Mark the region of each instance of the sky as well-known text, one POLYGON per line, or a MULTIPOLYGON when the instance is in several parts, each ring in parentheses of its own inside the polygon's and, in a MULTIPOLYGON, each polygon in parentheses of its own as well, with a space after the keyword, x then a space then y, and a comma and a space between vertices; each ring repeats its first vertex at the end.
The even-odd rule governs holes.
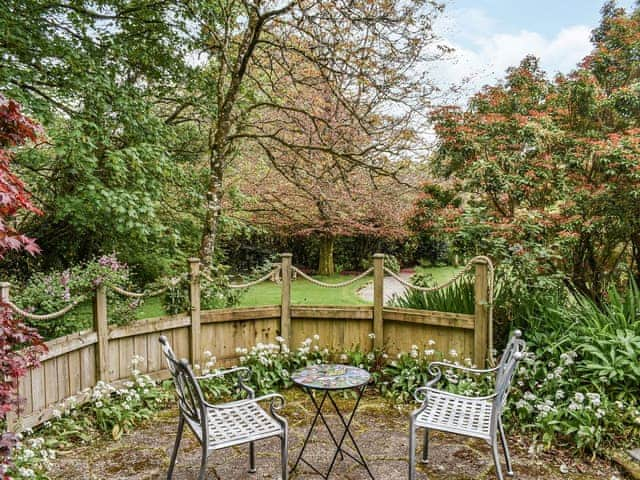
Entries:
MULTIPOLYGON (((447 0, 444 16, 436 22, 435 29, 448 45, 454 47, 455 51, 449 59, 438 66, 433 78, 439 86, 457 85, 468 78, 459 100, 463 100, 486 84, 492 84, 503 77, 506 69, 510 66, 517 65, 526 54, 534 54, 540 58, 542 67, 550 76, 558 72, 569 73, 592 49, 589 39, 591 30, 599 24, 601 8, 605 0, 541 0, 533 1, 511 0, 447 0)), ((635 4, 635 0, 618 0, 618 6, 629 9, 635 4)))

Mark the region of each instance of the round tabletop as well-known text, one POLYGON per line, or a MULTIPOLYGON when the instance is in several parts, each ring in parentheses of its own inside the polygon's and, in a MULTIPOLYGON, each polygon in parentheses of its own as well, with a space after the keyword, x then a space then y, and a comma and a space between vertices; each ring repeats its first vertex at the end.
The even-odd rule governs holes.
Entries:
POLYGON ((321 364, 319 365, 312 365, 298 370, 293 373, 291 378, 294 383, 304 387, 323 390, 338 390, 359 387, 369 382, 371 376, 366 370, 356 367, 338 364, 321 364))

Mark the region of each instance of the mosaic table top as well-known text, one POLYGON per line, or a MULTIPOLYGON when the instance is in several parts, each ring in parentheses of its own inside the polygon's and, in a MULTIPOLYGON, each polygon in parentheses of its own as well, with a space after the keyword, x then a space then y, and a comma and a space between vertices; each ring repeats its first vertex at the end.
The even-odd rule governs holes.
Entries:
POLYGON ((298 385, 314 389, 329 390, 335 390, 359 387, 369 382, 370 378, 370 374, 365 370, 352 366, 336 364, 322 364, 309 366, 294 372, 291 377, 292 381, 298 385))

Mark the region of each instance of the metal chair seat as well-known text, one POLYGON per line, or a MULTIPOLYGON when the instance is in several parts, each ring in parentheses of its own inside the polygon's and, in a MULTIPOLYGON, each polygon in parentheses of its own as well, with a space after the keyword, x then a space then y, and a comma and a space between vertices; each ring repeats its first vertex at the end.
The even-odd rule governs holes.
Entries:
POLYGON ((288 428, 286 419, 277 413, 284 405, 285 400, 281 395, 273 393, 256 398, 253 390, 244 383, 252 375, 247 367, 235 367, 224 370, 219 370, 204 376, 195 376, 186 360, 178 361, 166 337, 160 336, 159 340, 175 387, 180 414, 178 422, 178 429, 166 479, 171 480, 185 424, 191 429, 200 444, 202 454, 198 480, 205 480, 208 455, 213 451, 242 444, 249 444, 249 472, 255 473, 256 469, 255 441, 277 436, 280 440, 281 452, 281 480, 288 480, 287 451, 288 428), (237 375, 237 389, 246 393, 246 399, 225 403, 211 404, 205 400, 199 381, 214 378, 221 378, 228 375, 237 375), (258 402, 270 402, 269 412, 262 408, 258 402))
POLYGON ((490 426, 493 402, 489 400, 467 397, 429 388, 427 396, 427 408, 416 417, 416 426, 470 436, 490 440, 490 426))
MULTIPOLYGON (((270 437, 280 435, 283 427, 275 421, 264 409, 257 404, 246 404, 233 407, 227 404, 220 408, 207 408, 208 428, 208 450, 214 450, 224 448, 270 437)), ((186 419, 200 440, 202 439, 200 423, 186 419)))

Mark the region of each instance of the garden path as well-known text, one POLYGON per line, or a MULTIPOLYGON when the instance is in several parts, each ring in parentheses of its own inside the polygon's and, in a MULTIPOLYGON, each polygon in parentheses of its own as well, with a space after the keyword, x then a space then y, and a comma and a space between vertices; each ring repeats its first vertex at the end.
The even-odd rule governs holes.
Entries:
MULTIPOLYGON (((384 278, 383 290, 384 296, 384 303, 387 304, 393 295, 401 295, 407 288, 394 278, 386 275, 384 278)), ((373 302, 374 292, 373 282, 369 282, 358 291, 360 297, 369 302, 373 302)), ((406 270, 408 271, 401 271, 399 275, 403 280, 408 281, 414 272, 406 270)))
MULTIPOLYGON (((102 480, 107 479, 132 480, 160 479, 165 477, 177 423, 177 410, 173 408, 163 412, 151 423, 125 435, 118 441, 102 439, 91 445, 74 447, 58 454, 51 472, 52 479, 102 480)), ((405 480, 407 476, 407 408, 399 409, 373 395, 366 395, 354 419, 353 432, 377 480, 405 480)), ((620 480, 624 477, 612 466, 597 459, 593 462, 573 457, 567 452, 557 450, 542 454, 526 439, 512 436, 510 440, 517 480, 620 480), (561 473, 561 465, 567 466, 568 473, 561 473)), ((484 442, 435 432, 432 436, 430 464, 419 465, 417 479, 424 480, 495 480, 489 447, 484 442)), ((257 443, 258 469, 256 474, 247 474, 248 460, 246 446, 223 450, 209 459, 208 480, 261 480, 278 478, 279 442, 276 438, 257 443)), ((313 412, 309 400, 295 389, 285 393, 289 400, 283 414, 288 418, 290 431, 289 453, 291 462, 299 451, 313 412)), ((196 478, 200 459, 199 446, 189 431, 183 440, 174 476, 174 480, 190 480, 196 478)), ((365 471, 350 460, 338 461, 331 480, 364 480, 368 478, 365 471)), ((328 462, 330 439, 323 431, 309 450, 312 463, 328 462)), ((315 480, 319 477, 303 467, 290 480, 315 480)), ((337 416, 328 416, 331 423, 338 422, 337 416)))

